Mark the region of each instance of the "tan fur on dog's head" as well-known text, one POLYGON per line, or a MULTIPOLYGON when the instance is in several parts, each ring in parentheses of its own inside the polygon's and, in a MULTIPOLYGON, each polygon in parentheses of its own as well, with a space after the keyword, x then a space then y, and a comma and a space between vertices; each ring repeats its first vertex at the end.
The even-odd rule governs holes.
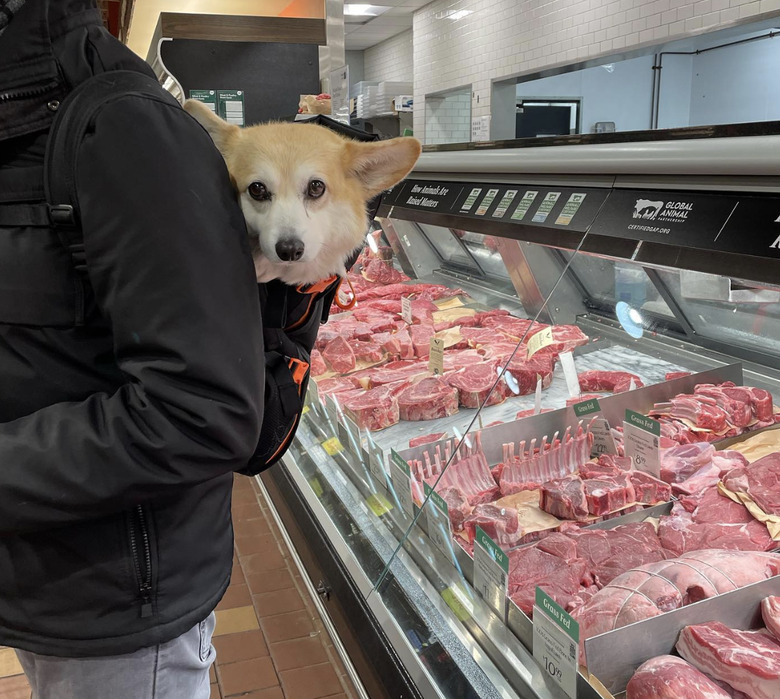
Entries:
POLYGON ((225 160, 252 238, 254 259, 259 282, 277 278, 289 284, 313 283, 334 274, 344 274, 344 264, 350 253, 362 243, 368 227, 366 204, 371 198, 402 180, 413 167, 421 151, 420 143, 414 138, 399 138, 378 142, 357 142, 341 136, 328 128, 312 124, 272 123, 243 128, 226 123, 200 102, 188 99, 183 107, 206 128, 225 160))

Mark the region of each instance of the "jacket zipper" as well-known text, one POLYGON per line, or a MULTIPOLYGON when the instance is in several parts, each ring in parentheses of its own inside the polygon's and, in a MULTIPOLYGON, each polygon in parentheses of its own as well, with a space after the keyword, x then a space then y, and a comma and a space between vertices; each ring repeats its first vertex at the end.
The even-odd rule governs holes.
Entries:
POLYGON ((57 87, 58 83, 54 82, 51 82, 45 85, 34 88, 30 88, 23 90, 11 91, 4 93, 0 93, 0 103, 20 99, 26 99, 42 95, 52 90, 57 87))
POLYGON ((152 574, 150 541, 145 514, 142 506, 138 505, 135 509, 129 527, 130 545, 135 567, 141 602, 141 617, 145 618, 151 616, 153 612, 152 603, 152 574), (137 523, 138 534, 136 534, 136 521, 137 523), (142 550, 139 551, 139 543, 142 550))

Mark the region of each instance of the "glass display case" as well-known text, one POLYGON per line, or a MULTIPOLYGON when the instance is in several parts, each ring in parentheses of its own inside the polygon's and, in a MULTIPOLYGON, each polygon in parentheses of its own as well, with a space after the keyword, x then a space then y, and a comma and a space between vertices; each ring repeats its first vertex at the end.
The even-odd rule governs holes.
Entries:
POLYGON ((617 577, 636 568, 723 548, 738 556, 774 556, 775 540, 766 532, 724 545, 710 529, 679 542, 665 535, 685 516, 692 532, 701 524, 679 510, 680 499, 721 496, 716 486, 734 469, 780 451, 780 279, 780 166, 754 154, 780 146, 780 136, 762 136, 737 146, 729 138, 542 148, 424 152, 414 172, 384 197, 377 230, 350 276, 355 309, 333 313, 321 331, 304 418, 288 455, 260 479, 369 697, 618 697, 641 662, 671 652, 682 626, 717 618, 736 628, 754 628, 759 599, 780 592, 780 578, 766 573, 693 603, 601 627, 589 612, 617 577), (704 456, 695 468, 679 467, 675 458, 683 446, 704 456), (596 540, 607 549, 597 556, 588 546, 596 540))

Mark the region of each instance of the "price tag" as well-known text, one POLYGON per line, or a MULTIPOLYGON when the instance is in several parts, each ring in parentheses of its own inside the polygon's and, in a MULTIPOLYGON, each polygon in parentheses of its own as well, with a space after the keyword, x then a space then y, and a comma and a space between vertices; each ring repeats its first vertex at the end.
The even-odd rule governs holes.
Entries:
POLYGON ((553 343, 552 327, 547 327, 533 335, 529 340, 528 345, 528 356, 529 358, 542 348, 553 343))
POLYGON ((448 506, 445 500, 426 483, 424 483, 424 492, 428 500, 426 507, 426 512, 428 535, 433 544, 447 557, 451 558, 453 554, 450 530, 450 521, 448 511, 448 506))
MULTIPOLYGON (((338 438, 342 445, 343 446, 351 451, 350 444, 350 440, 347 428, 345 424, 340 420, 337 425, 338 438)), ((342 420, 344 419, 342 416, 342 420)))
POLYGON ((509 563, 508 556, 481 527, 477 526, 475 535, 474 558, 474 588, 499 615, 501 619, 505 621, 509 563))
POLYGON ((323 442, 322 441, 322 446, 329 455, 333 456, 344 451, 344 447, 338 437, 333 437, 323 442))
POLYGON ((325 403, 328 414, 330 418, 333 423, 338 423, 340 411, 340 407, 337 400, 335 396, 331 395, 326 397, 326 403, 325 403))
POLYGON ((345 438, 341 439, 347 449, 359 456, 361 444, 360 430, 356 423, 348 415, 343 415, 342 419, 345 427, 345 438))
POLYGON ((648 417, 627 409, 625 414, 624 431, 625 452, 627 456, 631 457, 635 468, 648 473, 656 477, 660 477, 660 423, 648 417))
POLYGON ((308 384, 307 392, 307 396, 310 400, 311 404, 315 406, 319 405, 322 402, 320 397, 316 380, 311 380, 308 384))
POLYGON ((445 602, 450 608, 458 619, 463 622, 467 621, 472 616, 473 608, 467 598, 460 590, 457 586, 453 585, 440 593, 445 602))
POLYGON ((366 499, 366 503, 373 513, 378 517, 382 516, 393 509, 393 506, 385 497, 380 494, 372 494, 366 499))
POLYGON ((304 406, 301 412, 301 415, 304 416, 310 411, 310 409, 309 405, 304 405, 304 406))
POLYGON ((401 315, 404 322, 411 325, 413 321, 412 316, 412 312, 411 297, 401 297, 401 315))
POLYGON ((442 338, 432 337, 430 341, 430 348, 428 370, 436 376, 443 374, 444 341, 442 338))
POLYGON ((535 397, 534 404, 533 415, 537 415, 541 413, 542 387, 542 379, 541 375, 537 374, 537 380, 535 392, 535 397))
MULTIPOLYGON (((605 418, 598 416, 590 422, 589 429, 594 438, 591 450, 591 456, 597 456, 601 454, 617 454, 617 449, 608 422, 605 418)), ((598 399, 592 399, 575 404, 572 406, 576 416, 580 418, 592 415, 598 415, 601 410, 598 399)))
POLYGON ((414 516, 414 507, 412 498, 410 469, 408 464, 395 450, 391 450, 391 466, 390 473, 393 490, 397 499, 400 509, 410 516, 414 516))
POLYGON ((581 390, 572 352, 560 352, 559 356, 570 397, 578 396, 581 394, 581 390))
POLYGON ((572 699, 576 699, 579 646, 579 624, 537 586, 535 604, 533 612, 533 655, 542 668, 563 691, 572 699))
POLYGON ((319 481, 316 477, 312 477, 309 481, 310 486, 318 499, 322 497, 324 492, 322 487, 319 481))

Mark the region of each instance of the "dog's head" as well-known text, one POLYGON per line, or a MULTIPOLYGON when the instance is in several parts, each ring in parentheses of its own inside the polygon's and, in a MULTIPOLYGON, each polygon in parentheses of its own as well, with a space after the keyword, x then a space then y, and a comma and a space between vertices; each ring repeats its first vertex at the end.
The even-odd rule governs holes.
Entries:
POLYGON ((259 282, 277 278, 289 284, 313 283, 334 274, 343 274, 346 258, 362 243, 368 228, 366 203, 376 195, 402 180, 413 167, 421 151, 420 143, 415 138, 400 138, 377 142, 357 142, 341 136, 326 127, 311 124, 271 123, 244 128, 226 123, 200 102, 188 99, 184 106, 208 131, 225 160, 252 238, 254 258, 259 282))

